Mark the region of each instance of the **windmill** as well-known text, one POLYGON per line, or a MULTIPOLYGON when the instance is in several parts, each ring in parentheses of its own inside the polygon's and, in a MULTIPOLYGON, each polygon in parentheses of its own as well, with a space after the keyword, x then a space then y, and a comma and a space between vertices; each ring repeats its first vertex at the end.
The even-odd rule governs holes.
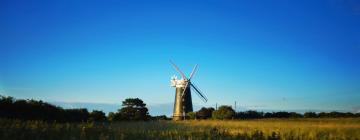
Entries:
POLYGON ((194 111, 193 110, 193 108, 191 94, 191 90, 195 91, 202 101, 207 102, 207 99, 197 87, 191 81, 192 76, 193 77, 196 70, 197 70, 197 66, 196 64, 190 75, 188 79, 183 72, 171 61, 170 62, 177 72, 179 72, 182 78, 178 79, 177 79, 176 75, 171 78, 171 86, 176 88, 173 115, 173 120, 181 120, 185 119, 186 113, 194 111))

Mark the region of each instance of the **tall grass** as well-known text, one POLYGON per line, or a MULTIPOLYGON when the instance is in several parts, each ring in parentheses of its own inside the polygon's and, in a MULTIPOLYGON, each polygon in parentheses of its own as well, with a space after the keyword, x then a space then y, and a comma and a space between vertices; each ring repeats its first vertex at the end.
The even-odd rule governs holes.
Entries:
POLYGON ((0 139, 8 140, 15 139, 32 139, 41 140, 46 139, 57 140, 93 140, 104 140, 111 139, 109 140, 149 139, 154 139, 158 140, 165 139, 175 140, 190 139, 196 140, 199 139, 247 139, 266 140, 281 139, 292 140, 290 139, 301 140, 305 139, 314 140, 327 140, 331 139, 338 140, 352 140, 360 139, 360 118, 339 118, 337 119, 273 119, 220 121, 215 120, 189 121, 182 121, 178 122, 166 121, 138 122, 99 123, 48 123, 40 121, 25 121, 0 119, 0 139))

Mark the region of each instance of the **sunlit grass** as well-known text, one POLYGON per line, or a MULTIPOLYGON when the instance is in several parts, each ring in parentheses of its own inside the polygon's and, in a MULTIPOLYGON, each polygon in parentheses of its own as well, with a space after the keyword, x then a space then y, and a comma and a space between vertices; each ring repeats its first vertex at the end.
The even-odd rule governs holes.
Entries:
POLYGON ((315 140, 342 139, 347 140, 356 139, 360 139, 360 118, 338 118, 336 119, 270 119, 248 120, 240 120, 218 121, 220 120, 182 121, 177 122, 169 121, 132 122, 102 123, 48 123, 40 121, 30 121, 6 120, 0 120, 0 139, 64 139, 68 140, 75 139, 122 139, 126 140, 131 139, 171 139, 175 140, 186 139, 285 139, 311 139, 315 140))
POLYGON ((191 126, 195 126, 214 127, 218 129, 226 132, 231 135, 246 134, 260 131, 266 138, 275 134, 279 136, 283 139, 356 139, 360 139, 360 119, 354 119, 344 118, 342 119, 262 119, 258 120, 228 121, 195 121, 180 122, 191 126))

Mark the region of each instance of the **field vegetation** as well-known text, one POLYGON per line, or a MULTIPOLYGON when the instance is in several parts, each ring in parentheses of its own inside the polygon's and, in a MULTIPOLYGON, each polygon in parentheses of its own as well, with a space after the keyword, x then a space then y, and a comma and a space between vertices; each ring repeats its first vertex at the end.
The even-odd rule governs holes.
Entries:
POLYGON ((112 140, 151 139, 162 140, 160 139, 181 140, 187 139, 198 140, 216 139, 271 140, 355 140, 360 140, 360 113, 328 112, 308 112, 301 114, 294 112, 262 112, 252 111, 236 112, 229 106, 221 106, 218 108, 202 108, 197 111, 188 113, 185 121, 170 121, 170 118, 163 115, 159 116, 150 116, 144 102, 138 98, 129 98, 124 100, 120 109, 116 112, 110 113, 106 116, 104 112, 96 110, 89 112, 86 108, 72 109, 64 109, 42 101, 30 100, 17 100, 10 97, 1 96, 0 101, 0 140, 22 140, 26 139, 43 140, 112 140))
POLYGON ((115 140, 144 139, 154 139, 158 140, 165 139, 176 140, 191 139, 195 140, 210 139, 233 139, 280 140, 353 140, 360 139, 360 118, 330 118, 326 119, 322 118, 320 119, 269 119, 247 120, 194 120, 174 122, 175 121, 126 121, 111 123, 106 122, 100 123, 91 122, 83 123, 64 123, 37 121, 25 121, 5 119, 0 119, 0 139, 8 140, 17 139, 30 139, 43 140, 47 139, 60 140, 76 140, 80 139, 89 140, 106 139, 115 140))

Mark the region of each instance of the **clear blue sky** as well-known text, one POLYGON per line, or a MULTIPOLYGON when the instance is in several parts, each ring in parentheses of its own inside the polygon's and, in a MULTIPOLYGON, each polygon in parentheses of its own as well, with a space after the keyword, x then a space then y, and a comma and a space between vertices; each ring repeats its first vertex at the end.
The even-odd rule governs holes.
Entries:
POLYGON ((149 105, 162 104, 171 104, 174 100, 174 91, 169 82, 171 76, 176 73, 169 63, 170 58, 188 75, 195 64, 199 64, 199 68, 193 80, 209 99, 208 103, 204 103, 193 93, 193 103, 198 106, 213 106, 217 103, 232 105, 236 100, 244 109, 311 110, 333 110, 360 111, 360 2, 353 0, 338 1, 334 0, 313 1, 309 0, 289 1, 256 1, 250 0, 240 1, 216 0, 171 2, 167 1, 88 1, 74 0, 28 1, 4 0, 0 3, 0 94, 20 98, 31 98, 54 102, 117 103, 128 97, 139 97, 149 105))

